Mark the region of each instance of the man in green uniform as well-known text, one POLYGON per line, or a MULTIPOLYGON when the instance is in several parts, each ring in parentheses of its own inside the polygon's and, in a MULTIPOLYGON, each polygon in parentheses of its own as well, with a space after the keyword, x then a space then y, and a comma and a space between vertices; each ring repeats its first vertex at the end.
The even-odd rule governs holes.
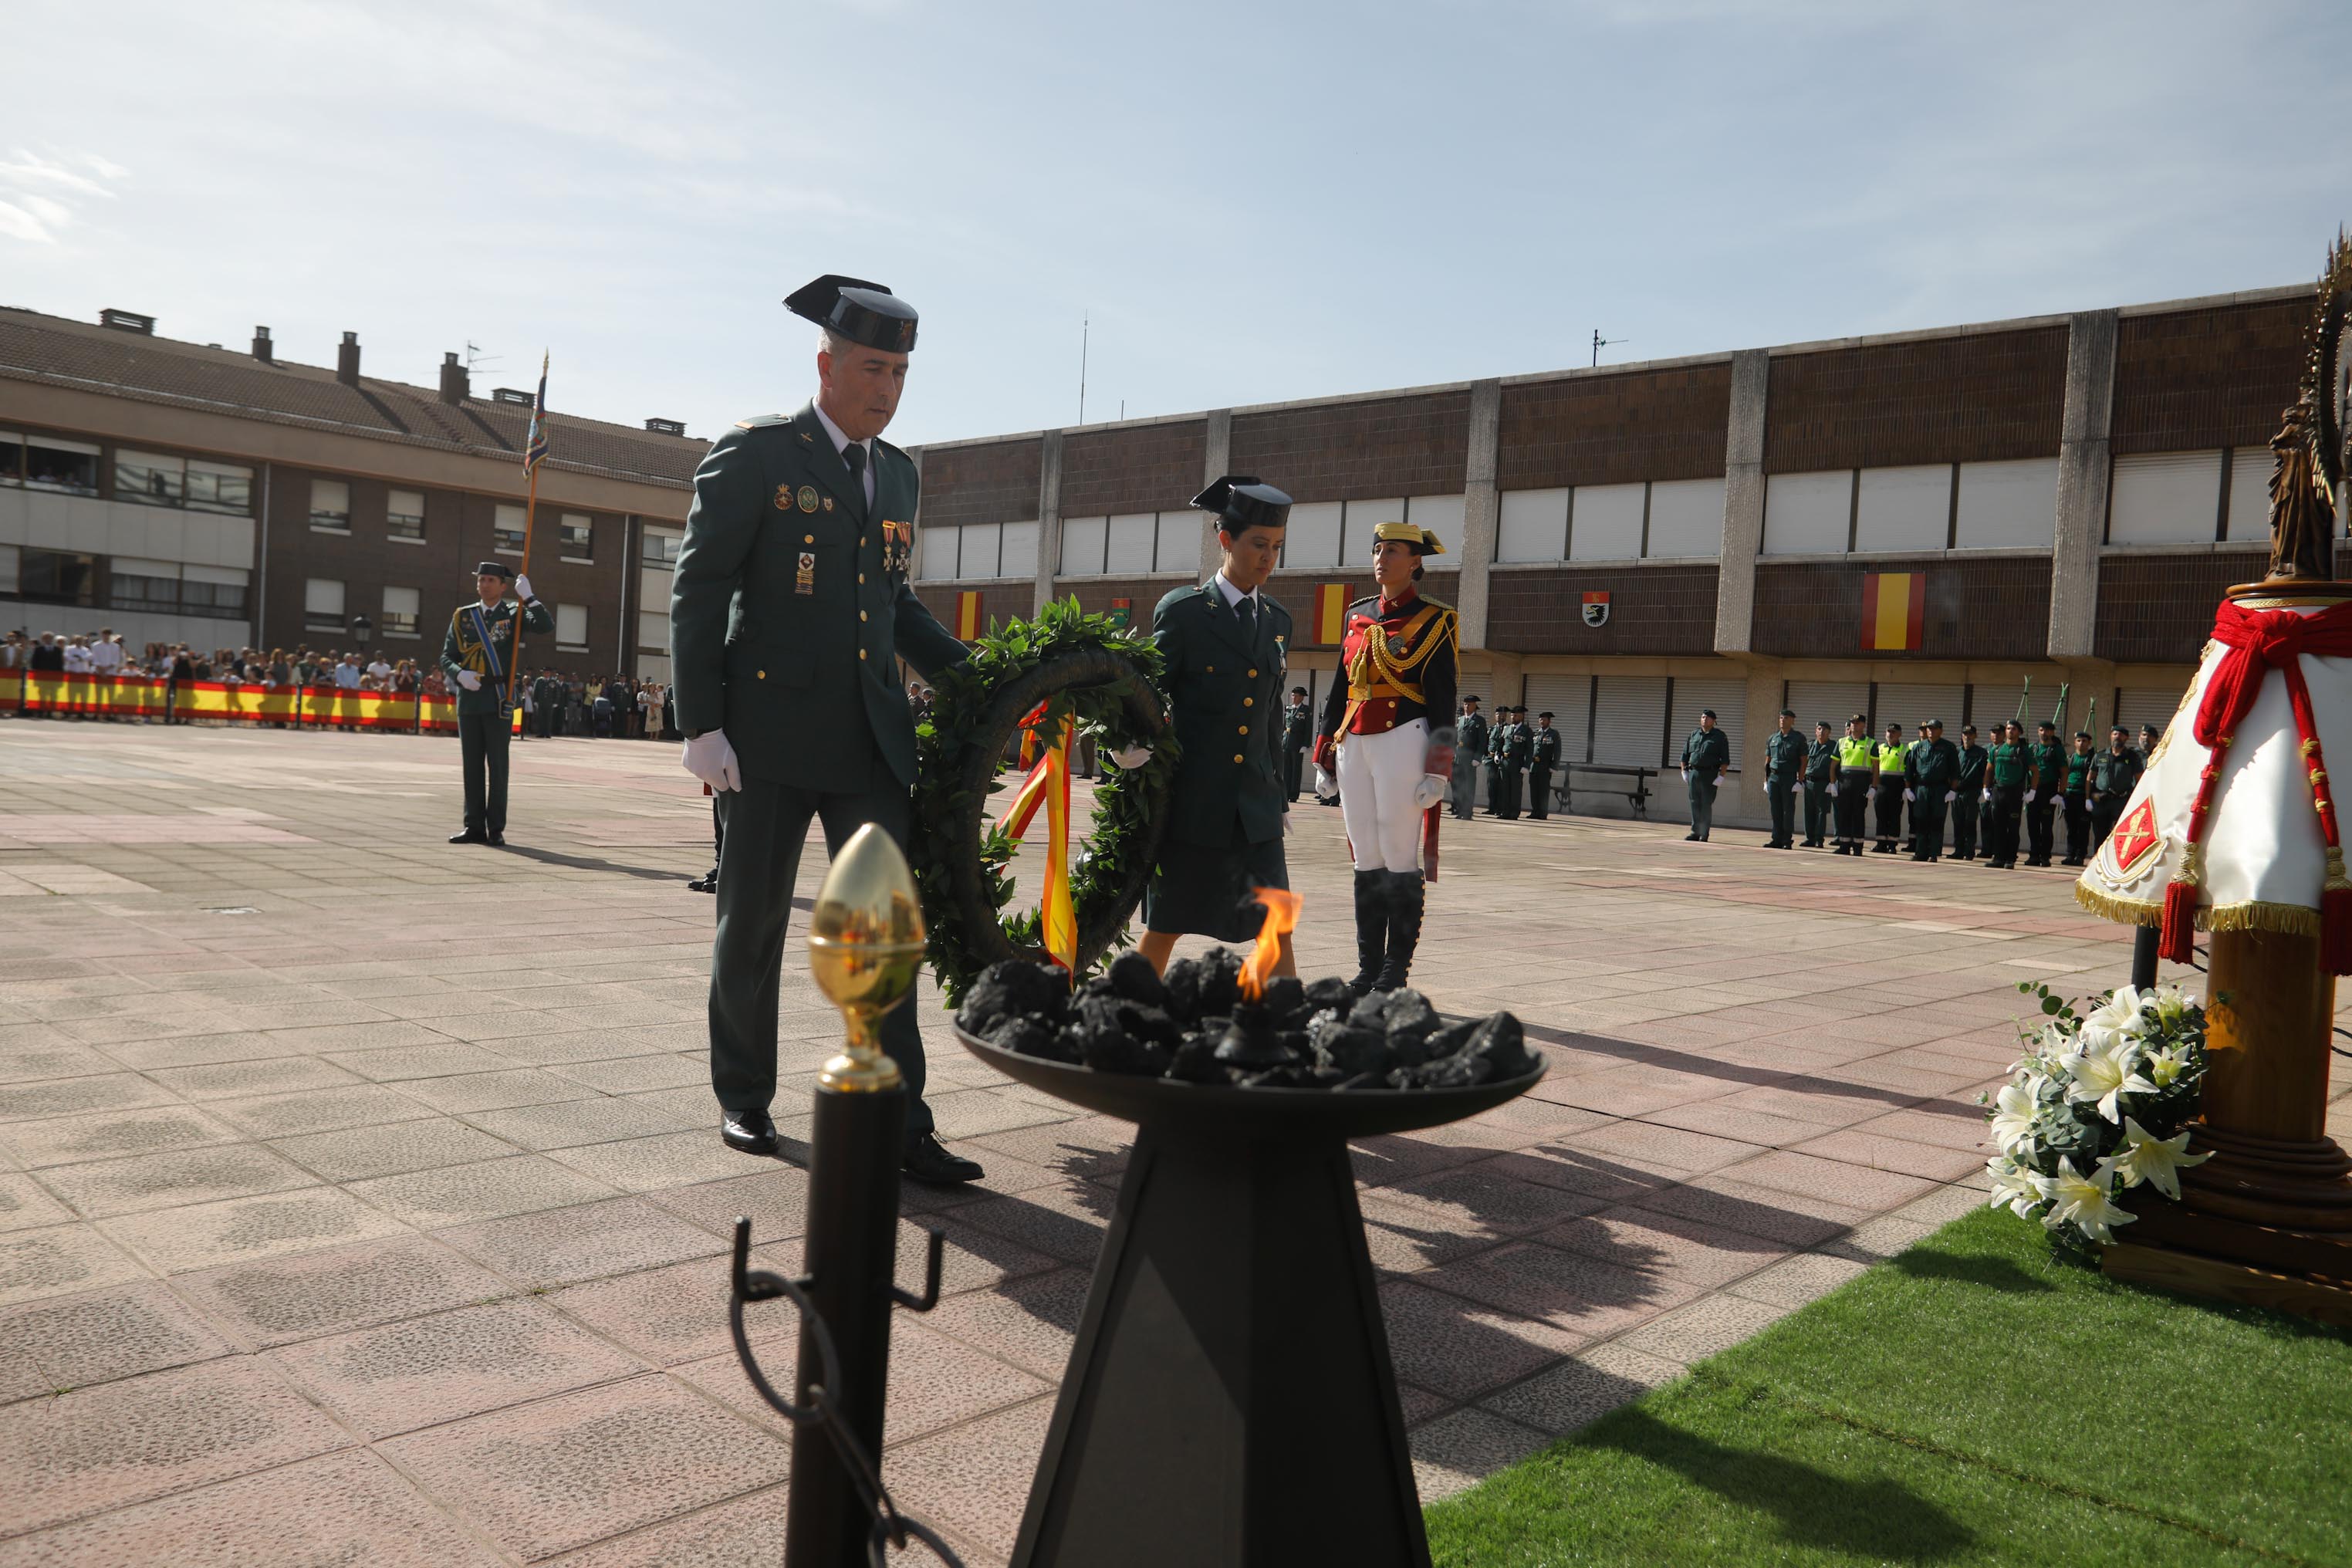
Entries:
POLYGON ((1904 835, 1898 849, 1905 855, 1915 855, 1919 829, 1921 792, 1917 785, 1920 760, 1928 739, 1926 726, 1922 723, 1914 739, 1903 747, 1904 802, 1903 819, 1904 835))
POLYGON ((507 805, 511 716, 509 682, 516 651, 516 619, 532 634, 546 635, 555 629, 551 614, 532 595, 530 582, 501 563, 491 561, 478 564, 478 599, 454 611, 439 662, 456 695, 465 793, 465 826, 449 843, 502 845, 507 805), (515 584, 520 608, 504 597, 509 582, 515 584))
MULTIPOLYGON (((1485 759, 1487 768, 1488 814, 1497 818, 1505 818, 1508 787, 1504 761, 1509 748, 1508 731, 1512 716, 1508 704, 1499 704, 1495 713, 1495 721, 1486 737, 1485 759)), ((1514 808, 1508 815, 1517 816, 1514 808)))
POLYGON ((2114 827, 2144 769, 2140 754, 2130 746, 2126 729, 2119 724, 2111 728, 2109 747, 2095 756, 2089 769, 2089 791, 2092 813, 2092 848, 2095 853, 2114 827))
POLYGON ((1718 728, 1713 709, 1702 709, 1697 728, 1687 737, 1680 757, 1681 773, 1687 790, 1691 826, 1686 841, 1706 842, 1711 833, 1712 811, 1717 793, 1732 760, 1727 738, 1718 728))
POLYGON ((2066 853, 2063 863, 2070 867, 2084 867, 2092 849, 2090 805, 2088 797, 2089 773, 2094 758, 2092 735, 2086 731, 2075 731, 2072 749, 2066 760, 2063 799, 2066 833, 2066 853))
POLYGON ((1978 733, 1973 723, 1962 726, 1951 812, 1953 827, 1954 859, 1975 860, 1979 849, 1980 808, 1989 753, 1978 742, 1978 733))
POLYGON ((1997 742, 1989 749, 1987 770, 1990 824, 1988 837, 1988 868, 2015 868, 2023 799, 2032 777, 2032 761, 2021 723, 2013 720, 2003 724, 1997 742))
POLYGON ((1932 718, 1925 727, 1922 739, 1914 749, 1910 781, 1915 814, 1914 861, 1934 862, 1941 858, 1947 811, 1956 801, 1959 763, 1958 750, 1945 737, 1942 721, 1932 718))
POLYGON ((2059 805, 2065 771, 2065 752, 2058 742, 2055 723, 2042 721, 2037 727, 2037 740, 2028 748, 2031 774, 2025 800, 2029 867, 2049 867, 2053 850, 2053 815, 2059 805))
POLYGON ((1906 793, 1904 773, 1905 750, 1902 725, 1892 721, 1885 727, 1885 733, 1874 757, 1875 842, 1872 853, 1889 855, 1896 853, 1906 793))
MULTIPOLYGON (((748 1153, 773 1153, 779 978, 798 865, 812 817, 821 820, 830 854, 868 822, 906 844, 916 770, 914 725, 896 679, 901 657, 929 678, 965 657, 965 647, 918 601, 908 580, 919 478, 907 454, 877 439, 898 408, 917 331, 916 311, 878 285, 828 275, 793 293, 786 306, 821 329, 817 396, 795 415, 749 418, 723 436, 703 458, 675 572, 671 602, 675 695, 687 768, 715 792, 723 833, 709 1007, 710 1064, 725 1142, 748 1153)), ((880 1041, 905 1078, 908 1112, 901 1166, 919 1182, 975 1180, 981 1167, 941 1148, 923 1093, 926 1065, 914 1006, 884 1014, 880 1041)))
POLYGON ((1479 710, 1480 698, 1474 695, 1461 699, 1462 713, 1456 723, 1457 740, 1452 773, 1449 808, 1453 816, 1463 820, 1471 820, 1475 814, 1478 764, 1485 759, 1490 738, 1491 723, 1479 710))
POLYGON ((1530 816, 1538 820, 1548 819, 1551 775, 1560 762, 1562 743, 1559 732, 1552 727, 1553 713, 1547 710, 1538 714, 1538 727, 1529 733, 1530 757, 1528 778, 1531 803, 1530 816))
POLYGON ((1807 755, 1804 794, 1805 847, 1820 847, 1824 843, 1834 802, 1833 793, 1837 773, 1837 754, 1829 722, 1817 721, 1807 755))
POLYGON ((1308 689, 1302 685, 1291 688, 1289 707, 1286 710, 1281 739, 1284 784, 1287 801, 1295 803, 1301 794, 1306 753, 1314 742, 1316 720, 1308 701, 1308 689))
POLYGON ((1767 738, 1764 776, 1771 825, 1767 848, 1794 848, 1795 816, 1798 792, 1802 788, 1809 752, 1805 739, 1797 728, 1794 710, 1784 708, 1779 715, 1776 731, 1767 738))
POLYGON ((540 738, 551 738, 559 732, 558 721, 564 699, 563 684, 548 669, 543 668, 530 684, 533 711, 531 715, 532 726, 540 738))
POLYGON ((1838 773, 1829 790, 1835 802, 1835 824, 1838 840, 1836 854, 1856 856, 1863 855, 1862 842, 1866 830, 1866 816, 1874 777, 1876 747, 1867 734, 1867 718, 1857 713, 1848 720, 1846 733, 1837 745, 1838 773))
MULTIPOLYGON (((1289 888, 1284 842, 1289 817, 1276 763, 1280 724, 1276 716, 1293 624, 1286 608, 1260 590, 1278 562, 1291 502, 1288 495, 1253 476, 1231 474, 1210 485, 1191 504, 1217 517, 1222 563, 1210 583, 1178 588, 1160 600, 1153 614, 1153 638, 1162 656, 1174 735, 1181 748, 1160 858, 1145 897, 1141 952, 1163 973, 1179 935, 1196 932, 1229 943, 1254 938, 1264 916, 1246 901, 1255 887, 1289 888)), ((1276 972, 1295 973, 1289 937, 1285 935, 1276 972)), ((1131 766, 1147 754, 1139 751, 1113 761, 1131 766)))

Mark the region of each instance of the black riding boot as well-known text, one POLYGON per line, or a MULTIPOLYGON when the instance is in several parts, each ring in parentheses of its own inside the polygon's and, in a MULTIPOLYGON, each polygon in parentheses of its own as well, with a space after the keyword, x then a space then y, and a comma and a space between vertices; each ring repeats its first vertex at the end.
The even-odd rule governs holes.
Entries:
POLYGON ((1387 872, 1358 870, 1354 874, 1354 895, 1360 963, 1360 970, 1350 982, 1351 989, 1360 996, 1372 989, 1382 970, 1388 937, 1387 872))
POLYGON ((1387 946, 1386 960, 1374 984, 1375 990, 1391 991, 1404 987, 1422 929, 1425 889, 1423 875, 1420 871, 1388 872, 1389 889, 1387 946))

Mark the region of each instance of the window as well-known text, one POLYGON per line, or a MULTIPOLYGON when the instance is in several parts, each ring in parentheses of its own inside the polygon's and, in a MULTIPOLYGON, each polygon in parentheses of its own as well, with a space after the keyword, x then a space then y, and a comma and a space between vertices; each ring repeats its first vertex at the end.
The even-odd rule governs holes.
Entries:
POLYGON ((2113 461, 2108 542, 2118 545, 2213 542, 2221 523, 2221 451, 2129 455, 2116 458, 2113 461))
POLYGON ((1181 572, 1189 575, 1198 571, 1201 558, 1202 525, 1208 518, 1205 512, 1189 508, 1180 511, 1164 511, 1158 513, 1155 570, 1162 574, 1181 572))
POLYGON ((961 530, 954 526, 924 528, 919 530, 916 576, 919 581, 950 581, 957 575, 961 530))
POLYGON ((1575 490, 1570 530, 1570 557, 1574 561, 1632 560, 1640 557, 1647 486, 1638 483, 1580 486, 1575 490))
POLYGON ((1407 503, 1401 498, 1349 501, 1345 504, 1339 564, 1345 566, 1354 563, 1360 570, 1369 568, 1373 528, 1384 521, 1404 521, 1407 503))
POLYGON ((593 527, 591 518, 581 514, 564 513, 561 519, 559 538, 560 554, 563 559, 585 563, 593 561, 593 527))
POLYGON ((998 574, 1002 531, 1002 524, 966 524, 961 527, 956 575, 964 578, 992 578, 998 574))
POLYGON ((23 483, 25 448, 23 436, 17 432, 0 431, 0 485, 15 486, 23 483))
POLYGON ((556 639, 559 650, 568 652, 585 652, 588 648, 588 610, 583 606, 559 604, 555 608, 556 639))
POLYGON ((1496 560, 1506 563, 1552 562, 1566 559, 1570 490, 1564 488, 1503 492, 1500 501, 1496 560))
POLYGON ((114 609, 176 614, 180 605, 181 568, 178 563, 117 556, 109 563, 110 604, 114 609))
POLYGON ((2227 508, 2226 538, 2231 542, 2267 542, 2270 536, 2270 499, 2268 488, 2275 468, 2276 457, 2267 447, 2236 448, 2231 455, 2227 508))
POLYGON ((495 508, 493 539, 494 552, 520 555, 524 547, 527 520, 524 507, 500 504, 495 508))
POLYGON ((346 630, 344 620, 345 584, 336 580, 307 579, 305 585, 304 606, 304 625, 307 631, 341 633, 346 630))
POLYGON ((16 545, 0 545, 0 595, 13 595, 18 593, 21 569, 21 551, 16 545))
MULTIPOLYGON (((1113 574, 1143 574, 1152 572, 1157 523, 1153 513, 1114 515, 1108 520, 1105 572, 1113 574)), ((968 570, 961 574, 973 575, 968 570)))
POLYGON ((181 566, 181 610, 182 614, 229 619, 243 619, 247 612, 248 573, 242 569, 214 567, 191 563, 181 566))
POLYGON ((1008 522, 1003 525, 1002 555, 999 570, 1001 575, 1010 578, 1034 579, 1037 574, 1040 533, 1040 523, 1034 521, 1008 522))
POLYGON ((420 603, 419 591, 415 588, 387 585, 383 592, 382 632, 387 637, 414 638, 417 637, 420 603))
POLYGON ((185 464, 180 458, 120 448, 115 462, 115 498, 121 500, 176 507, 184 501, 185 464))
POLYGON ((95 602, 96 558, 90 554, 26 546, 22 550, 19 572, 19 595, 26 600, 58 605, 93 605, 95 602))
POLYGON ((1427 571, 1438 573, 1460 570, 1463 560, 1466 498, 1461 495, 1438 495, 1410 498, 1406 504, 1404 521, 1415 526, 1426 528, 1435 533, 1445 548, 1445 553, 1426 556, 1421 563, 1427 571))
POLYGON ((667 654, 670 645, 670 617, 666 614, 642 610, 639 614, 637 641, 639 648, 667 654))
POLYGON ((1948 540, 1954 498, 1952 465, 1947 464, 1864 468, 1858 473, 1855 504, 1854 548, 1856 552, 1942 552, 1948 540))
POLYGON ((313 531, 348 533, 350 529, 350 490, 346 481, 315 479, 311 481, 309 522, 313 531))
POLYGON ((1292 568, 1333 568, 1339 564, 1343 505, 1338 502, 1302 502, 1292 505, 1285 532, 1283 565, 1292 568))
POLYGON ((2054 543, 2058 461, 2053 458, 1964 463, 1959 464, 1954 546, 1958 549, 2020 547, 2048 549, 2054 543))
POLYGON ((100 448, 93 445, 34 435, 26 438, 25 472, 27 486, 88 496, 97 496, 100 448))
POLYGON ((388 537, 395 540, 423 542, 425 537, 424 496, 422 492, 393 489, 387 492, 386 513, 388 537))
POLYGON ((652 565, 674 566, 682 542, 682 531, 647 527, 644 533, 641 549, 643 562, 652 565))
POLYGON ((253 470, 249 468, 191 458, 186 465, 185 505, 192 510, 250 516, 252 511, 253 470))
POLYGON ((1105 550, 1108 519, 1103 517, 1066 518, 1063 523, 1060 575, 1099 575, 1104 572, 1105 550))
POLYGON ((1851 534, 1855 501, 1855 480, 1853 469, 1772 474, 1768 480, 1762 554, 1845 553, 1851 534))

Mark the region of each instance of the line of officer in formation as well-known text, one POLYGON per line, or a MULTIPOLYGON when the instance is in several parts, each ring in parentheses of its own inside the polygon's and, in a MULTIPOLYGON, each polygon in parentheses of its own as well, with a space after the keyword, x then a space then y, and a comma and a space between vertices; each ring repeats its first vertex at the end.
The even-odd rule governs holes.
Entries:
POLYGON ((1482 699, 1474 695, 1462 698, 1455 725, 1458 736, 1448 797, 1449 814, 1465 821, 1475 816, 1477 771, 1483 763, 1487 770, 1488 814, 1501 820, 1549 819, 1554 774, 1561 769, 1562 737, 1553 726, 1554 712, 1540 711, 1530 725, 1525 706, 1498 706, 1494 722, 1481 710, 1482 699))
POLYGON ((1958 744, 1947 739, 1942 720, 1930 719, 1907 744, 1900 723, 1889 722, 1880 742, 1870 739, 1866 717, 1853 714, 1838 739, 1826 721, 1815 722, 1810 742, 1799 732, 1794 710, 1784 709, 1765 746, 1766 787, 1772 826, 1767 848, 1819 847, 1832 837, 1836 855, 1875 854, 1908 853, 1916 862, 1942 859, 1948 822, 1952 858, 2013 869, 2022 850, 2029 867, 2083 866, 2111 830, 2161 739, 2153 726, 2144 726, 2137 749, 2123 725, 2112 728, 2108 748, 2094 752, 2090 731, 2077 731, 2071 750, 2060 744, 2056 724, 2043 721, 2030 743, 2017 720, 1995 725, 1990 746, 1979 744, 1975 725, 1963 725, 1958 744), (2054 862, 2056 825, 2063 808, 2066 837, 2063 862, 2054 862), (1804 837, 1794 838, 1801 800, 1804 837))

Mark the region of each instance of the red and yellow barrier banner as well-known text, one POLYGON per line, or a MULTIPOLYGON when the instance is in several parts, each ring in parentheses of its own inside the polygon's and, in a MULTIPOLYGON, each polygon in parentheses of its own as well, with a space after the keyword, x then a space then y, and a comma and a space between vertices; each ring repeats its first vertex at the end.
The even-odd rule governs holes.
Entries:
MULTIPOLYGON (((1057 725, 1058 733, 1048 742, 1003 817, 1004 829, 1013 839, 1023 839, 1041 804, 1047 813, 1047 856, 1040 910, 1043 943, 1049 956, 1067 972, 1075 972, 1076 933, 1070 879, 1069 818, 1070 807, 1070 750, 1075 723, 1066 714, 1057 725)), ((1043 740, 1037 732, 1047 718, 1048 705, 1042 704, 1023 721, 1024 736, 1043 740)))
POLYGON ((305 689, 211 680, 172 683, 158 677, 0 670, 0 710, 38 716, 83 716, 274 724, 286 727, 454 733, 457 728, 455 700, 446 694, 415 696, 316 686, 305 689))

